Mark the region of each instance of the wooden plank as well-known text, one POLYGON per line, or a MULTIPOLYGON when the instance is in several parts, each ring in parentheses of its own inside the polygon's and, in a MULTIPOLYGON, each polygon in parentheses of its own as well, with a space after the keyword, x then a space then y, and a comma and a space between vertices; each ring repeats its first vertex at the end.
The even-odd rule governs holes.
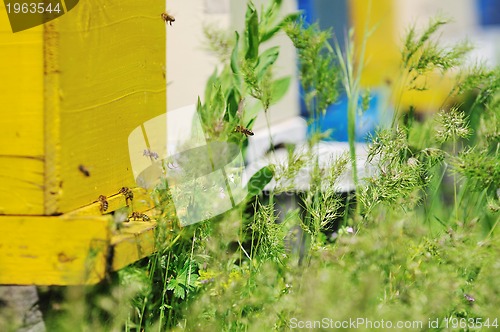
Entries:
POLYGON ((107 273, 118 270, 140 259, 151 255, 155 250, 155 235, 156 221, 131 221, 126 223, 118 230, 113 231, 111 226, 112 220, 111 216, 94 217, 90 216, 65 215, 56 217, 38 216, 0 216, 0 230, 3 235, 0 239, 0 249, 3 253, 0 257, 0 284, 34 285, 69 285, 94 284, 105 278, 107 273))
POLYGON ((0 135, 0 155, 15 156, 42 156, 44 151, 43 139, 43 28, 38 27, 14 34, 11 30, 5 7, 1 4, 0 9, 0 98, 1 102, 0 111, 0 122, 2 126, 2 135, 0 135))
POLYGON ((43 213, 43 200, 44 163, 42 158, 13 156, 0 156, 0 214, 12 214, 17 213, 30 214, 34 215, 43 213))
POLYGON ((44 154, 43 111, 43 31, 42 26, 14 34, 11 29, 4 5, 0 5, 0 102, 0 123, 2 130, 0 138, 0 214, 43 214, 44 154))
POLYGON ((125 206, 129 205, 130 213, 134 211, 139 212, 144 212, 150 210, 154 207, 149 193, 142 188, 134 188, 132 190, 134 197, 132 200, 127 202, 126 198, 123 194, 117 193, 108 197, 107 196, 108 208, 106 211, 101 210, 102 206, 100 202, 98 202, 98 197, 96 197, 94 202, 88 205, 70 212, 66 215, 93 216, 101 214, 105 214, 113 212, 125 206))
POLYGON ((155 232, 156 222, 132 221, 125 224, 120 234, 114 235, 111 240, 111 244, 113 247, 113 253, 112 270, 116 271, 136 261, 152 254, 155 250, 155 232))
POLYGON ((147 120, 165 112, 166 98, 166 86, 164 74, 165 58, 165 25, 160 16, 165 7, 163 2, 142 3, 132 0, 109 0, 104 7, 101 1, 82 1, 72 10, 57 20, 58 43, 57 48, 59 65, 60 157, 60 177, 63 185, 58 189, 58 182, 51 182, 49 191, 60 191, 60 196, 47 198, 54 200, 58 212, 68 212, 95 201, 99 195, 113 196, 122 186, 135 187, 135 182, 130 164, 128 145, 128 136, 132 130, 147 120), (88 176, 79 171, 81 165, 88 170, 88 176))
POLYGON ((0 249, 2 253, 0 257, 0 284, 10 284, 65 285, 92 284, 104 278, 106 269, 106 258, 110 239, 109 228, 110 218, 105 216, 93 217, 72 217, 60 216, 56 217, 38 216, 0 216, 0 229, 2 236, 0 240, 0 249))
POLYGON ((44 119, 45 151, 44 214, 49 215, 55 214, 59 212, 60 201, 63 193, 63 187, 64 183, 62 179, 60 170, 61 166, 61 134, 60 95, 61 91, 59 74, 61 70, 59 59, 59 22, 56 20, 44 24, 44 75, 45 79, 44 100, 44 119))

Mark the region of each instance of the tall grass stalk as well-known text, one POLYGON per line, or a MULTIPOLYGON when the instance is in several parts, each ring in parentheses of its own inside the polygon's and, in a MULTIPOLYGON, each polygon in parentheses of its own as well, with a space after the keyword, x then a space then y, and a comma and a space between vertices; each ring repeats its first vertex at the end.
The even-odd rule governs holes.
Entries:
MULTIPOLYGON (((356 115, 358 110, 361 88, 360 82, 364 67, 366 47, 367 41, 372 33, 369 29, 369 21, 366 20, 360 51, 356 60, 353 38, 353 29, 349 30, 348 36, 345 39, 345 53, 343 55, 338 41, 335 42, 335 51, 342 74, 342 83, 348 99, 347 114, 348 139, 353 179, 356 189, 359 189, 359 185, 356 155, 356 115)), ((367 7, 367 17, 370 17, 372 1, 370 0, 367 7)))

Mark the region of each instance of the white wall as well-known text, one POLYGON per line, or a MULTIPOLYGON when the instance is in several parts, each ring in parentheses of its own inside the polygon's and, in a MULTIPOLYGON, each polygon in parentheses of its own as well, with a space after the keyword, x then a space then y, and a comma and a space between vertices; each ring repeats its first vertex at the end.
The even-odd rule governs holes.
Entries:
POLYGON ((212 74, 217 62, 215 58, 211 57, 204 49, 203 23, 215 23, 221 27, 229 29, 230 20, 229 11, 229 0, 167 0, 167 9, 176 19, 172 26, 167 25, 167 66, 166 70, 167 84, 167 110, 173 110, 187 105, 196 103, 198 95, 203 96, 206 79, 212 74), (208 9, 213 6, 217 6, 218 10, 214 13, 208 9))

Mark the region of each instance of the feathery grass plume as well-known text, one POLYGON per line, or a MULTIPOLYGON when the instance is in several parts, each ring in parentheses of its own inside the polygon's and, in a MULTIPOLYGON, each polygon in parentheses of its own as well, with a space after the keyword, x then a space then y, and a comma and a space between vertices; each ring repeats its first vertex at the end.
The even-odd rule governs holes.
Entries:
POLYGON ((474 148, 468 148, 452 159, 452 170, 457 173, 468 179, 472 185, 476 190, 480 190, 489 189, 494 197, 498 188, 500 188, 500 169, 499 154, 490 154, 487 150, 474 148))
POLYGON ((284 232, 285 227, 284 223, 278 223, 273 203, 265 205, 259 202, 257 212, 254 216, 253 220, 249 225, 249 230, 251 231, 253 243, 251 253, 251 257, 258 258, 259 262, 273 261, 274 262, 282 265, 284 264, 284 260, 287 256, 285 251, 284 242, 285 233, 284 232))
POLYGON ((473 48, 467 40, 456 44, 450 47, 444 47, 440 45, 439 40, 434 40, 433 37, 443 25, 449 23, 449 20, 438 17, 430 21, 426 29, 420 34, 417 33, 415 26, 411 27, 405 38, 404 45, 402 52, 402 67, 408 77, 407 89, 412 90, 423 90, 427 89, 427 85, 419 83, 418 79, 435 70, 439 70, 443 74, 449 70, 462 64, 466 56, 473 48))
POLYGON ((500 87, 500 67, 489 69, 484 62, 482 63, 475 63, 474 65, 463 70, 459 74, 455 86, 452 92, 459 96, 471 91, 477 93, 475 104, 485 104, 489 102, 489 100, 497 94, 500 87))
MULTIPOLYGON (((500 93, 497 93, 488 98, 488 100, 482 113, 477 131, 477 137, 476 144, 481 147, 487 149, 490 153, 499 154, 498 147, 500 143, 500 93)), ((497 92, 500 86, 500 80, 498 83, 497 92)), ((499 75, 500 73, 500 67, 499 69, 499 75)))
POLYGON ((468 120, 464 112, 460 111, 457 107, 453 107, 448 110, 442 110, 437 114, 436 121, 437 125, 435 129, 436 131, 435 136, 437 141, 441 143, 447 142, 451 139, 455 141, 460 138, 468 138, 471 134, 471 130, 468 124, 468 120))
POLYGON ((227 63, 230 59, 231 53, 235 43, 234 37, 232 35, 228 34, 226 30, 216 26, 217 25, 211 24, 212 25, 205 24, 203 27, 203 32, 205 39, 205 49, 209 52, 221 63, 227 63))
POLYGON ((332 48, 329 44, 328 41, 332 34, 331 30, 325 31, 320 30, 318 24, 307 25, 302 19, 296 21, 290 22, 284 26, 284 30, 293 43, 298 53, 299 68, 300 72, 299 78, 305 94, 304 98, 307 110, 311 114, 317 118, 326 112, 327 108, 337 99, 339 86, 339 72, 336 62, 336 58, 332 48))
POLYGON ((284 192, 292 192, 296 189, 297 181, 301 181, 305 168, 312 157, 312 153, 309 149, 300 151, 297 149, 295 144, 287 146, 287 157, 286 161, 276 164, 276 171, 274 177, 276 184, 273 190, 276 195, 284 192))
POLYGON ((358 196, 367 215, 380 203, 391 206, 395 203, 396 207, 412 208, 422 201, 426 189, 432 178, 432 168, 441 162, 444 157, 440 149, 428 148, 419 150, 409 145, 406 129, 399 128, 395 130, 387 129, 379 131, 372 140, 368 154, 368 161, 373 164, 377 171, 375 175, 364 179, 367 183, 358 196))

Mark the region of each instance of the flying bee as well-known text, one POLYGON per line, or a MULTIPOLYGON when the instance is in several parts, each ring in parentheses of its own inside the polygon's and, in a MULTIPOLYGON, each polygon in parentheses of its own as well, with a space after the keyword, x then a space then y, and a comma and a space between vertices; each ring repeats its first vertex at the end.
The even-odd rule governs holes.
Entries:
POLYGON ((163 12, 161 15, 162 19, 167 23, 169 23, 172 27, 172 22, 175 22, 175 17, 174 17, 167 12, 163 12))
POLYGON ((109 205, 107 199, 105 195, 100 195, 98 199, 98 203, 99 201, 101 205, 101 212, 103 212, 107 211, 109 205))
POLYGON ((127 219, 130 221, 131 220, 135 220, 142 219, 144 221, 150 221, 150 218, 145 214, 138 212, 132 212, 131 216, 127 219))
POLYGON ((129 204, 129 200, 132 201, 134 197, 132 190, 127 187, 122 187, 119 191, 119 193, 123 194, 125 197, 126 203, 128 207, 129 204))
POLYGON ((243 134, 248 137, 248 136, 252 136, 255 134, 252 131, 242 126, 238 125, 238 127, 237 125, 234 131, 237 132, 239 132, 243 134))
POLYGON ((159 156, 157 152, 152 151, 148 149, 144 149, 143 156, 145 156, 156 160, 157 158, 158 160, 159 156))
POLYGON ((465 299, 470 303, 471 303, 475 302, 475 298, 473 296, 466 294, 464 294, 465 299))

